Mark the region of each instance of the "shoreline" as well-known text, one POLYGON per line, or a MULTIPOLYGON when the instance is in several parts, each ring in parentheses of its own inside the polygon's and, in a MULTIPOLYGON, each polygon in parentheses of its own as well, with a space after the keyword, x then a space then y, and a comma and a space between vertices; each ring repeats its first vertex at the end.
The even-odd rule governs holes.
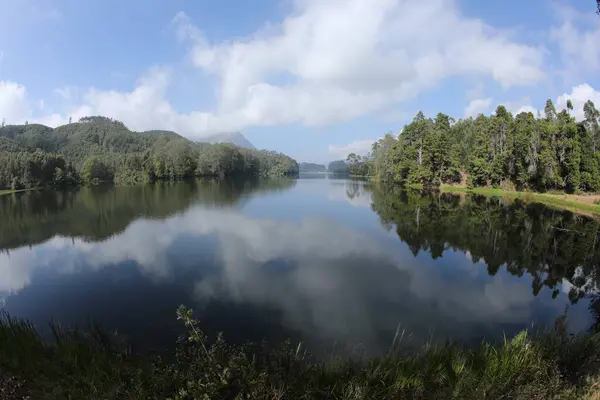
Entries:
MULTIPOLYGON (((587 195, 580 195, 545 193, 525 191, 508 191, 500 189, 485 187, 468 188, 465 186, 442 184, 439 188, 440 192, 447 193, 453 193, 476 194, 494 197, 500 197, 512 199, 519 199, 529 203, 540 203, 553 208, 564 210, 595 217, 600 217, 600 195, 599 194, 587 195), (581 201, 584 199, 593 201, 590 202, 581 201), (593 204, 595 199, 599 204, 593 204)), ((420 190, 423 189, 423 184, 409 184, 404 187, 420 190)))
POLYGON ((528 203, 540 203, 548 206, 567 210, 572 212, 585 214, 589 215, 591 213, 600 216, 600 204, 593 204, 594 199, 600 200, 600 196, 596 195, 578 195, 531 192, 506 191, 501 189, 489 188, 470 188, 445 184, 439 187, 441 192, 454 193, 462 193, 479 194, 494 197, 502 197, 522 200, 528 203), (592 203, 582 201, 587 196, 592 203))

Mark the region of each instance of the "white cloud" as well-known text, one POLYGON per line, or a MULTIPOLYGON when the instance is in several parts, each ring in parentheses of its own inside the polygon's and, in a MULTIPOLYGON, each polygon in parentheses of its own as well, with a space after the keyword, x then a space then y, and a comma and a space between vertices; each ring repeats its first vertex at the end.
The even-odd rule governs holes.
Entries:
MULTIPOLYGON (((589 83, 585 83, 575 86, 573 86, 570 93, 564 93, 558 96, 554 102, 554 104, 557 110, 566 109, 567 100, 571 100, 573 105, 573 111, 570 113, 579 121, 584 120, 584 115, 583 108, 585 103, 590 99, 595 105, 597 109, 600 105, 600 91, 595 90, 589 83)), ((523 98, 516 101, 510 101, 505 103, 507 109, 516 115, 520 112, 531 112, 535 115, 542 110, 530 105, 530 98, 523 98)))
POLYGON ((5 295, 17 292, 30 284, 35 260, 30 251, 26 251, 22 249, 18 249, 17 251, 0 253, 0 298, 3 298, 5 295))
POLYGON ((0 113, 6 117, 8 123, 15 124, 22 123, 27 120, 51 126, 66 124, 70 117, 74 120, 91 115, 101 115, 111 117, 122 121, 131 129, 140 131, 154 129, 174 130, 191 138, 198 138, 219 131, 229 131, 239 129, 238 125, 232 124, 229 116, 220 117, 208 113, 194 112, 187 114, 179 114, 164 97, 171 80, 171 74, 168 69, 155 67, 151 69, 140 78, 132 90, 123 92, 112 90, 104 90, 92 87, 81 96, 77 96, 77 90, 71 87, 56 88, 53 92, 72 103, 80 100, 78 105, 61 114, 56 113, 35 118, 31 118, 33 106, 28 99, 25 87, 16 83, 0 81, 0 113))
MULTIPOLYGON (((444 79, 456 76, 469 77, 481 85, 482 79, 492 78, 505 87, 539 83, 543 78, 543 50, 515 42, 510 35, 486 25, 483 21, 462 15, 458 9, 458 2, 447 0, 418 1, 414 0, 356 0, 340 1, 295 0, 293 12, 279 23, 267 26, 246 37, 222 43, 210 43, 183 12, 173 18, 179 39, 191 41, 190 54, 193 64, 218 79, 217 104, 213 110, 179 113, 167 100, 167 93, 172 77, 168 68, 153 68, 139 80, 131 90, 120 91, 91 88, 81 93, 70 87, 56 88, 55 93, 75 106, 60 113, 31 118, 38 106, 28 103, 25 87, 13 82, 3 82, 0 91, 0 112, 12 123, 23 123, 26 119, 53 125, 62 124, 85 115, 100 114, 121 120, 134 130, 171 129, 195 139, 218 131, 233 131, 255 126, 301 123, 309 126, 335 123, 379 111, 438 86, 444 79)), ((583 30, 571 22, 574 17, 568 16, 563 25, 553 30, 553 37, 558 41, 562 56, 568 64, 583 63, 589 68, 597 68, 600 46, 594 46, 595 30, 583 30), (583 61, 570 59, 570 55, 587 58, 583 61)), ((490 106, 492 99, 483 97, 480 85, 471 92, 465 115, 474 115, 490 106)), ((348 150, 363 153, 369 150, 372 140, 360 140, 344 146, 329 145, 329 153, 344 157, 348 150)), ((520 105, 508 107, 513 112, 536 110, 520 99, 520 105)), ((48 104, 46 110, 55 109, 48 104)))
POLYGON ((339 158, 346 159, 347 155, 353 152, 360 155, 364 155, 371 151, 371 145, 379 139, 367 139, 365 140, 357 140, 341 146, 331 145, 328 146, 328 151, 333 155, 339 158))
POLYGON ((550 38, 557 44, 560 54, 567 76, 576 77, 582 72, 595 72, 600 70, 600 26, 597 22, 597 16, 593 15, 593 19, 591 19, 589 14, 582 14, 569 7, 558 7, 558 13, 562 20, 562 24, 557 27, 553 27, 550 32, 550 38))
POLYGON ((596 108, 600 107, 600 92, 596 90, 591 86, 586 83, 573 87, 570 93, 564 93, 557 98, 555 105, 558 109, 565 109, 567 100, 571 99, 574 108, 572 113, 578 121, 584 120, 584 115, 583 108, 585 103, 589 100, 595 103, 596 108))
POLYGON ((14 82, 6 81, 0 81, 0 119, 6 119, 7 124, 12 123, 22 122, 28 119, 31 114, 27 98, 27 92, 25 87, 14 82))
POLYGON ((467 106, 464 111, 464 117, 476 117, 480 114, 489 111, 493 98, 489 97, 487 98, 483 98, 475 99, 471 100, 467 106))
POLYGON ((163 97, 170 80, 169 71, 165 69, 154 68, 141 78, 134 89, 130 92, 121 92, 109 90, 101 90, 94 88, 89 89, 83 96, 83 104, 72 111, 71 116, 75 119, 88 115, 103 115, 115 118, 124 122, 132 129, 137 130, 173 128, 178 122, 178 115, 163 97))
POLYGON ((384 0, 319 1, 313 0, 297 0, 294 12, 280 23, 258 31, 253 35, 233 42, 211 45, 182 12, 175 17, 180 38, 186 36, 194 43, 190 55, 195 65, 220 79, 218 115, 229 115, 239 126, 284 124, 299 122, 310 126, 339 122, 372 112, 394 102, 412 97, 451 76, 470 75, 491 77, 505 87, 539 82, 543 78, 541 50, 513 42, 505 35, 491 28, 479 20, 465 17, 458 11, 456 2, 449 0, 416 1, 384 0), (277 81, 282 76, 286 77, 285 84, 277 81))
MULTIPOLYGON (((433 319, 441 333, 465 339, 477 334, 479 328, 491 324, 523 324, 530 320, 536 303, 531 295, 531 278, 514 282, 502 275, 488 277, 484 265, 479 263, 473 273, 461 275, 464 279, 447 281, 442 264, 426 258, 415 259, 406 246, 398 246, 396 237, 390 240, 323 218, 301 218, 297 221, 260 219, 248 216, 238 210, 195 205, 182 213, 162 220, 137 220, 117 235, 100 242, 89 242, 76 238, 56 237, 32 249, 25 247, 0 255, 0 295, 14 295, 37 280, 36 269, 49 269, 56 274, 71 274, 120 266, 124 262, 133 261, 141 273, 159 283, 172 279, 176 268, 190 260, 187 268, 196 273, 194 291, 200 302, 215 299, 269 307, 281 311, 282 322, 297 331, 303 329, 307 337, 339 338, 349 335, 350 339, 367 343, 371 351, 378 342, 376 332, 391 331, 392 336, 398 322, 415 334, 426 338, 433 319), (173 266, 172 254, 183 252, 173 266), (176 247, 179 241, 194 245, 176 247)), ((362 199, 361 189, 338 184, 339 191, 343 189, 362 199)))

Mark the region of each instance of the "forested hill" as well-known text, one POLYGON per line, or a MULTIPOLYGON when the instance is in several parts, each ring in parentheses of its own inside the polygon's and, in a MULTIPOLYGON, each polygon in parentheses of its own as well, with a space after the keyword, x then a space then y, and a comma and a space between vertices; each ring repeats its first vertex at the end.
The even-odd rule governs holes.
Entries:
POLYGON ((584 104, 584 119, 578 122, 572 115, 573 107, 571 100, 566 101, 566 109, 557 111, 551 100, 547 100, 544 111, 536 116, 530 112, 522 112, 514 116, 503 106, 498 106, 494 114, 456 120, 440 112, 432 119, 419 112, 412 122, 406 125, 399 136, 389 134, 372 145, 372 152, 364 157, 353 153, 348 156, 347 162, 350 174, 378 176, 378 179, 410 184, 439 185, 443 183, 461 183, 472 186, 492 186, 510 190, 563 190, 569 192, 600 191, 600 112, 590 100, 584 104))
POLYGON ((327 168, 325 165, 313 163, 304 162, 300 162, 302 163, 299 163, 299 171, 302 172, 327 172, 327 168))
POLYGON ((283 154, 265 150, 246 149, 227 143, 219 144, 195 143, 174 132, 157 130, 144 132, 131 131, 122 122, 103 117, 96 116, 83 118, 78 122, 54 128, 36 124, 0 126, 0 190, 28 188, 45 185, 59 185, 75 183, 81 180, 85 182, 100 181, 114 181, 118 183, 130 183, 160 180, 170 180, 201 176, 225 177, 230 176, 273 176, 294 175, 298 173, 298 166, 295 160, 283 154))

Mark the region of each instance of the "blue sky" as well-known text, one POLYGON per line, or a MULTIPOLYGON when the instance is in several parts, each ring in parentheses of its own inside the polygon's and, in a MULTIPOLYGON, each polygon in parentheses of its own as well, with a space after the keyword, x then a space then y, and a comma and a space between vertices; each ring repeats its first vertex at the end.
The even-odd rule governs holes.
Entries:
POLYGON ((546 98, 551 98, 561 107, 569 97, 579 110, 588 98, 600 106, 600 23, 594 0, 494 0, 257 0, 250 2, 235 0, 208 1, 110 0, 99 2, 75 0, 0 0, 0 115, 10 123, 36 121, 55 126, 84 115, 101 114, 123 120, 131 129, 171 129, 197 140, 216 131, 239 130, 258 147, 282 151, 302 161, 326 162, 344 156, 350 151, 366 152, 371 142, 389 131, 399 132, 419 109, 432 116, 441 111, 456 117, 492 112, 496 105, 505 103, 512 112, 541 109, 546 98))

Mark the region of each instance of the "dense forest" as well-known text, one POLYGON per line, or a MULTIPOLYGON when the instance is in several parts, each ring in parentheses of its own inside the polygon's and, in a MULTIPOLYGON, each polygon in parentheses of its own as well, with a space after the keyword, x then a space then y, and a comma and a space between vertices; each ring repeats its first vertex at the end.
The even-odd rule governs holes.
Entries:
POLYGON ((306 162, 302 162, 300 163, 299 164, 299 171, 302 172, 327 172, 327 168, 325 165, 313 163, 306 162))
POLYGON ((81 182, 112 181, 119 183, 151 182, 157 180, 174 180, 193 177, 279 176, 294 175, 298 173, 298 166, 295 160, 280 153, 265 150, 245 149, 226 143, 213 144, 192 142, 174 132, 166 131, 154 131, 138 132, 130 131, 122 122, 104 117, 83 117, 77 122, 53 129, 39 124, 9 125, 0 127, 0 190, 7 189, 16 190, 48 185, 69 185, 81 182))
POLYGON ((382 180, 406 184, 421 184, 429 186, 437 186, 444 183, 499 187, 508 190, 534 190, 538 191, 559 190, 572 193, 600 191, 600 113, 591 100, 584 104, 584 121, 577 122, 571 114, 573 109, 572 102, 568 99, 565 110, 557 111, 551 100, 547 100, 543 115, 523 111, 514 117, 504 106, 499 106, 491 116, 480 115, 476 117, 456 120, 440 112, 434 119, 428 118, 421 112, 396 136, 389 133, 372 145, 372 151, 365 156, 350 153, 346 161, 350 174, 374 176, 382 180))

